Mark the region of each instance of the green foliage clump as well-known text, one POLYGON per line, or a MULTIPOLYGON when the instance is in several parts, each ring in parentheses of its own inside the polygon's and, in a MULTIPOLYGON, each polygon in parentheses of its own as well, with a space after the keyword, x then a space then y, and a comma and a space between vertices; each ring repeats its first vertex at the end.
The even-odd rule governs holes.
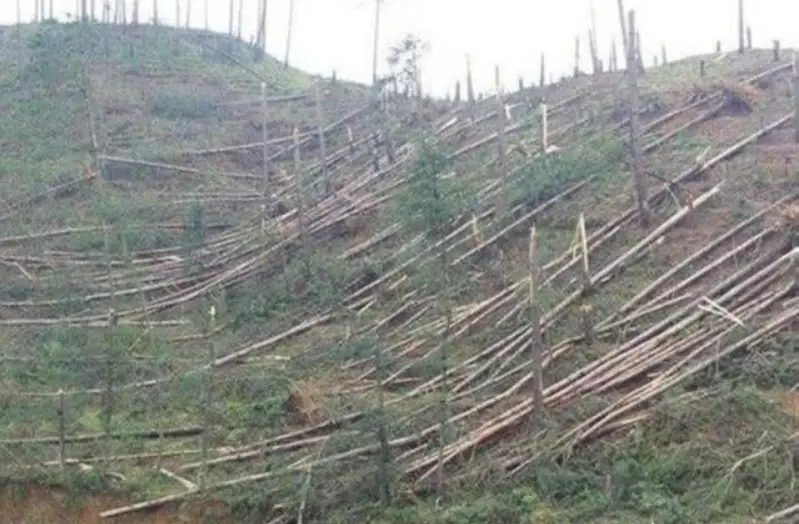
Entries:
POLYGON ((218 106, 211 100, 185 94, 178 95, 178 94, 165 93, 159 95, 154 101, 151 108, 151 113, 156 116, 174 120, 185 119, 201 119, 214 117, 219 114, 218 106))
POLYGON ((614 172, 614 168, 623 158, 624 152, 619 140, 611 136, 604 136, 588 146, 561 151, 535 159, 524 167, 516 179, 515 200, 521 200, 534 205, 549 199, 566 189, 567 185, 595 176, 611 176, 614 172))
POLYGON ((463 195, 463 189, 455 177, 444 181, 443 176, 453 164, 445 152, 439 148, 428 137, 417 141, 418 155, 412 171, 408 177, 405 191, 399 196, 397 213, 409 229, 429 230, 434 236, 440 235, 451 220, 464 210, 466 201, 463 195))
POLYGON ((82 41, 87 35, 83 33, 66 30, 54 23, 45 23, 29 38, 27 46, 31 56, 25 70, 25 77, 35 83, 45 87, 63 87, 65 83, 77 81, 79 68, 81 63, 74 55, 75 51, 79 51, 83 48, 82 41))

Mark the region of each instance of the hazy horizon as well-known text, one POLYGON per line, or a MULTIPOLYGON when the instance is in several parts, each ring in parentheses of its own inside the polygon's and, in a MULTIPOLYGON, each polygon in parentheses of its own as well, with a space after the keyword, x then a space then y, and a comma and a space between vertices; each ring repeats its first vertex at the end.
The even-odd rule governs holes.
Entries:
MULTIPOLYGON (((477 91, 493 91, 494 66, 499 65, 504 85, 514 87, 520 75, 528 82, 538 79, 539 55, 546 54, 547 70, 557 78, 573 70, 574 38, 579 35, 581 42, 581 66, 584 71, 590 66, 587 42, 591 0, 564 0, 548 5, 546 17, 541 16, 542 9, 518 0, 499 0, 466 3, 453 0, 382 0, 379 68, 383 73, 387 71, 385 59, 389 46, 407 33, 414 33, 431 45, 423 64, 423 83, 426 90, 442 96, 451 91, 456 81, 465 77, 465 55, 470 54, 477 91)), ((371 81, 374 0, 295 0, 294 24, 290 62, 294 66, 314 74, 330 75, 335 68, 339 77, 366 83, 371 81)), ((641 36, 644 61, 649 65, 665 44, 670 60, 713 51, 718 39, 725 51, 737 48, 737 0, 674 0, 659 2, 651 0, 625 0, 626 9, 635 9, 641 36)), ((793 25, 799 18, 799 3, 782 0, 747 1, 745 19, 752 28, 755 47, 769 47, 778 38, 784 48, 799 47, 799 38, 793 25)), ((613 38, 621 48, 617 0, 594 0, 600 57, 607 61, 613 38)), ((267 52, 282 60, 285 53, 289 0, 268 0, 267 52)), ((210 29, 228 32, 228 0, 209 0, 210 29)), ((246 40, 255 33, 257 0, 245 0, 242 37, 246 40)), ((175 19, 175 0, 159 0, 159 18, 162 23, 173 24, 175 19)), ((55 17, 64 21, 67 13, 75 12, 76 0, 54 0, 55 17)), ((204 27, 203 0, 192 0, 192 27, 204 27)), ((9 6, 0 9, 0 21, 5 24, 16 23, 16 2, 6 0, 9 6)), ((140 0, 142 21, 152 18, 152 0, 140 0)), ((23 0, 22 20, 33 20, 34 1, 23 0)), ((185 0, 181 0, 181 25, 185 24, 185 0)), ((96 0, 98 19, 103 0, 96 0)), ((127 0, 129 15, 133 1, 127 0)))

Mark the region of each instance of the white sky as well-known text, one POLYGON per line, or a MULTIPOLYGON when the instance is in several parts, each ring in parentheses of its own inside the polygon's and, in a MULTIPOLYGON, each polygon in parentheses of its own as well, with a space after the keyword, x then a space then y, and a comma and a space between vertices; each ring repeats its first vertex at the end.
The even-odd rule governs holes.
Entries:
MULTIPOLYGON (((465 55, 470 54, 477 89, 489 92, 493 87, 494 66, 499 64, 504 85, 514 87, 520 75, 537 82, 540 52, 545 52, 548 72, 558 75, 573 70, 574 39, 579 33, 582 44, 582 67, 588 68, 587 32, 590 20, 588 0, 383 0, 380 43, 380 68, 386 72, 385 58, 388 47, 410 31, 430 44, 430 52, 424 61, 422 77, 425 88, 439 95, 445 95, 465 73, 465 55)), ((295 0, 294 29, 291 58, 292 65, 313 73, 329 74, 336 68, 339 77, 366 82, 371 80, 374 0, 295 0)), ((644 59, 648 64, 664 43, 670 59, 712 51, 719 39, 726 51, 737 46, 737 0, 625 0, 625 9, 635 9, 641 36, 644 59)), ((771 47, 773 39, 780 39, 784 48, 799 47, 799 0, 746 0, 746 18, 753 31, 755 47, 771 47)), ((285 47, 289 0, 268 0, 267 51, 282 60, 285 47)), ((611 39, 615 36, 621 49, 616 0, 593 0, 595 5, 600 53, 607 60, 611 39)), ((228 0, 208 0, 211 29, 227 32, 228 0)), ((255 33, 257 0, 244 0, 244 39, 255 33)), ((176 0, 158 0, 161 23, 174 22, 176 0)), ((0 22, 16 22, 15 0, 0 0, 0 22)), ((74 11, 77 0, 53 0, 57 18, 74 11)), ((192 0, 192 25, 204 26, 203 0, 192 0)), ((22 0, 24 21, 33 18, 35 0, 22 0)), ((152 17, 152 0, 140 0, 143 20, 152 17)), ((181 23, 185 23, 185 0, 181 1, 181 23)), ((96 0, 99 17, 101 0, 96 0)), ((133 0, 127 0, 129 14, 133 0)))

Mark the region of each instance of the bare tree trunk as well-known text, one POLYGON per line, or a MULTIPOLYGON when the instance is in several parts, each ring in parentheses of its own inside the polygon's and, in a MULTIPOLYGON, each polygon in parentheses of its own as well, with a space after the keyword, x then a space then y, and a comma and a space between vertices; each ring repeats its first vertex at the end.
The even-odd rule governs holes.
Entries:
POLYGON ((215 308, 212 304, 209 311, 209 315, 207 332, 208 336, 208 360, 203 411, 203 430, 200 437, 201 441, 201 457, 202 465, 199 477, 199 490, 203 491, 207 483, 208 471, 208 451, 212 409, 214 382, 214 368, 213 364, 216 357, 215 344, 212 334, 214 333, 216 312, 215 308))
POLYGON ((180 27, 181 12, 180 9, 180 0, 175 0, 175 27, 178 28, 180 27))
POLYGON ((232 38, 234 34, 235 10, 235 0, 229 0, 229 30, 228 35, 232 38))
POLYGON ((668 63, 667 58, 667 53, 665 45, 662 45, 661 53, 662 55, 661 60, 663 65, 665 65, 668 63))
POLYGON ((498 160, 497 164, 502 186, 500 192, 499 201, 497 207, 497 218, 500 219, 507 213, 509 197, 508 191, 506 158, 505 109, 503 100, 499 66, 497 65, 495 69, 496 107, 497 114, 498 160))
POLYGON ((592 0, 590 4, 590 9, 591 27, 589 39, 589 45, 591 50, 593 70, 595 74, 599 72, 600 66, 599 61, 597 40, 598 40, 596 20, 596 14, 594 2, 592 0))
POLYGON ((595 75, 600 72, 599 59, 597 55, 597 49, 595 40, 595 36, 592 30, 589 30, 588 40, 589 46, 589 51, 591 56, 592 72, 595 75))
POLYGON ((21 30, 22 26, 21 9, 21 0, 16 0, 16 17, 17 21, 16 28, 16 32, 18 52, 17 58, 18 64, 18 72, 20 87, 22 86, 24 73, 23 58, 23 46, 21 30))
POLYGON ((622 36, 622 40, 624 55, 626 58, 629 54, 629 49, 628 34, 625 21, 625 12, 623 2, 623 0, 617 0, 618 4, 618 11, 619 15, 620 25, 622 36))
POLYGON ((132 21, 133 25, 138 25, 139 23, 139 0, 133 0, 132 11, 132 21))
POLYGON ((191 12, 192 8, 192 4, 191 0, 187 0, 186 11, 185 25, 186 29, 190 29, 191 12))
POLYGON ((39 0, 35 0, 34 11, 34 22, 37 23, 39 22, 39 0))
POLYGON ((539 86, 543 88, 545 86, 546 82, 546 77, 545 72, 546 74, 545 63, 545 57, 544 53, 541 53, 540 58, 540 71, 539 86))
POLYGON ((475 116, 475 94, 473 85, 473 81, 471 67, 471 60, 468 54, 466 57, 466 64, 467 100, 468 102, 470 115, 473 117, 475 116))
POLYGON ((204 0, 204 27, 206 32, 209 31, 209 11, 208 6, 209 0, 204 0))
POLYGON ((538 299, 538 271, 536 229, 533 225, 530 234, 529 257, 529 295, 530 319, 532 331, 531 338, 531 360, 533 371, 533 419, 538 427, 544 412, 543 379, 543 343, 541 333, 541 311, 538 299))
MULTIPOLYGON (((260 49, 261 43, 262 38, 263 24, 258 23, 256 28, 255 47, 256 50, 260 49)), ((262 17, 262 15, 264 8, 264 0, 258 0, 258 9, 257 20, 260 21, 262 17)), ((255 55, 257 59, 259 55, 257 51, 255 55)))
POLYGON ((53 18, 54 20, 54 5, 53 0, 49 0, 49 4, 48 9, 49 13, 48 18, 52 20, 53 18))
POLYGON ((287 32, 286 48, 285 52, 284 65, 287 68, 289 64, 289 60, 291 44, 292 32, 293 26, 294 4, 294 0, 290 0, 289 5, 289 14, 287 32))
POLYGON ((262 207, 263 219, 264 221, 269 211, 270 202, 269 201, 269 165, 268 142, 268 120, 267 85, 265 81, 261 84, 262 104, 262 128, 263 150, 263 176, 262 199, 262 207))
POLYGON ((153 23, 157 26, 159 22, 158 13, 158 0, 153 0, 153 23))
POLYGON ((256 58, 260 60, 266 58, 266 32, 267 14, 268 0, 262 0, 259 15, 258 38, 256 58))
POLYGON ((239 0, 238 12, 237 29, 237 39, 240 40, 242 39, 242 35, 243 13, 243 6, 244 0, 239 0))
POLYGON ((320 154, 320 161, 322 172, 322 178, 324 186, 324 194, 326 198, 332 191, 332 185, 327 168, 326 149, 324 130, 325 128, 323 116, 322 99, 321 89, 318 82, 315 86, 315 99, 319 146, 320 154))
POLYGON ((373 52, 373 62, 372 66, 373 70, 373 86, 377 87, 377 75, 378 59, 379 51, 378 53, 379 37, 380 13, 381 0, 375 0, 375 10, 374 29, 373 52))
POLYGON ((612 72, 618 71, 617 55, 617 51, 616 42, 614 38, 612 42, 611 49, 610 62, 609 67, 612 72))
POLYGON ((96 5, 95 0, 91 0, 90 5, 90 19, 94 21, 95 19, 96 21, 96 5))
POLYGON ((745 51, 745 40, 744 35, 745 35, 744 12, 744 0, 738 0, 738 22, 739 50, 739 54, 743 54, 745 51))
POLYGON ((638 91, 637 80, 638 72, 635 24, 635 10, 630 10, 629 15, 629 32, 627 62, 627 73, 629 94, 630 128, 630 144, 632 155, 632 166, 640 224, 643 228, 648 227, 649 221, 648 194, 646 175, 643 171, 641 164, 641 156, 639 138, 638 99, 638 91))
POLYGON ((799 143, 799 55, 794 52, 793 77, 793 84, 794 92, 793 94, 794 110, 795 143, 799 143))
POLYGON ((580 40, 578 35, 575 39, 575 52, 574 59, 575 57, 574 70, 574 75, 575 77, 579 76, 580 53, 580 40))

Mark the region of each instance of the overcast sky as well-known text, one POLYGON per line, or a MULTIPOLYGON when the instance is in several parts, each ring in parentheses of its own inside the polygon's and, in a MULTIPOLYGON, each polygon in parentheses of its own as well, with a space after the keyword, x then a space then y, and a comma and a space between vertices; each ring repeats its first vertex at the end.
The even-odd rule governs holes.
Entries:
MULTIPOLYGON (((445 95, 465 73, 465 55, 470 53, 477 89, 491 91, 493 84, 493 67, 499 64, 505 85, 515 86, 519 76, 537 80, 540 53, 545 52, 548 71, 557 75, 573 69, 574 40, 577 35, 586 43, 590 19, 590 0, 383 0, 380 45, 380 67, 386 72, 385 58, 388 47, 407 33, 414 33, 430 44, 430 52, 423 64, 423 80, 426 90, 445 95)), ((291 58, 292 64, 313 73, 329 74, 335 68, 341 78, 370 82, 375 0, 295 0, 294 29, 291 58)), ((671 59, 712 51, 718 39, 726 51, 737 46, 737 0, 625 0, 625 8, 636 10, 644 58, 648 64, 664 44, 671 59)), ((754 46, 770 47, 774 39, 781 40, 783 47, 799 47, 799 0, 747 0, 746 20, 753 30, 754 46)), ((267 51, 282 59, 285 50, 289 0, 268 0, 267 51)), ((594 0, 601 57, 606 59, 614 36, 620 42, 617 0, 594 0)), ((229 0, 208 0, 211 28, 227 32, 229 0)), ((257 0, 244 0, 244 39, 255 33, 257 0)), ((158 0, 160 19, 165 23, 174 22, 176 0, 158 0)), ((16 22, 14 0, 0 0, 0 15, 5 23, 16 22)), ((74 11, 77 0, 53 0, 57 18, 74 11)), ((203 0, 192 0, 192 25, 204 26, 203 0)), ((34 0, 23 0, 23 20, 33 18, 34 0)), ((152 17, 152 0, 140 0, 143 19, 152 17)), ((585 46, 582 52, 583 67, 588 68, 588 52, 585 46)), ((187 0, 179 0, 184 10, 187 0)), ((186 23, 183 10, 180 23, 186 23)))

